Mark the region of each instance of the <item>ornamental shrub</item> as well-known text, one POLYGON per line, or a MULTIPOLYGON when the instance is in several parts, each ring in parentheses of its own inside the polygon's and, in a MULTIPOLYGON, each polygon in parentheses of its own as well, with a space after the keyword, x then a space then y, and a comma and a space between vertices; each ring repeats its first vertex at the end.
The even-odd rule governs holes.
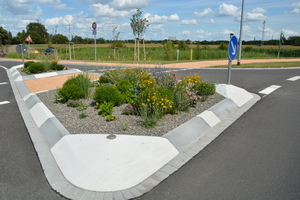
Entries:
POLYGON ((63 65, 57 64, 55 67, 55 69, 59 71, 60 70, 62 70, 66 67, 63 65))
POLYGON ((105 102, 111 102, 115 105, 113 106, 118 106, 122 104, 124 101, 124 99, 122 95, 118 90, 116 87, 112 86, 99 86, 96 90, 94 94, 93 100, 97 103, 99 104, 103 104, 105 102))
POLYGON ((36 63, 33 61, 29 61, 24 63, 24 67, 25 69, 29 67, 32 63, 36 63))
POLYGON ((31 63, 28 67, 28 71, 31 73, 40 73, 44 71, 45 69, 44 65, 42 63, 38 62, 36 63, 31 63))
POLYGON ((129 81, 125 79, 126 80, 123 80, 119 82, 115 85, 120 92, 124 97, 125 102, 128 103, 132 101, 132 99, 133 95, 131 90, 132 86, 132 85, 129 81))
POLYGON ((120 81, 124 79, 124 75, 122 74, 122 70, 118 69, 116 70, 112 70, 105 73, 101 76, 100 75, 99 82, 100 83, 108 83, 115 84, 120 81))
POLYGON ((64 84, 62 88, 58 90, 58 93, 63 103, 67 102, 70 99, 77 100, 84 97, 84 93, 77 84, 72 84, 72 82, 68 83, 70 84, 64 84))
POLYGON ((206 96, 204 97, 215 94, 216 90, 215 84, 214 83, 202 82, 198 82, 200 83, 195 84, 193 88, 197 93, 197 94, 201 96, 206 96))
POLYGON ((62 88, 58 90, 58 94, 60 98, 61 98, 63 103, 67 102, 69 99, 76 100, 82 98, 87 98, 89 95, 90 87, 89 89, 90 83, 90 79, 87 77, 81 74, 76 77, 69 78, 65 83, 64 83, 62 88))
POLYGON ((104 102, 104 103, 100 105, 100 109, 98 113, 99 115, 106 116, 111 115, 113 111, 114 105, 112 102, 104 102))

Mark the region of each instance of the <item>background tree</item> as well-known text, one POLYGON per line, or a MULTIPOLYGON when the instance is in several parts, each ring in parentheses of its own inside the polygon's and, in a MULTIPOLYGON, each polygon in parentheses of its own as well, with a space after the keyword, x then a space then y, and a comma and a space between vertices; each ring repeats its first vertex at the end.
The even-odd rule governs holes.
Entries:
POLYGON ((181 40, 178 45, 178 49, 183 50, 188 50, 189 48, 187 44, 186 45, 185 41, 181 40))
POLYGON ((53 36, 52 41, 53 44, 65 44, 70 41, 68 39, 66 36, 59 34, 57 34, 53 36))
MULTIPOLYGON (((135 42, 138 41, 138 55, 137 57, 139 61, 139 40, 142 35, 145 32, 146 28, 151 24, 148 24, 148 20, 146 18, 142 18, 142 12, 140 8, 137 8, 136 11, 136 13, 132 15, 131 21, 130 25, 133 31, 133 35, 135 36, 135 42)), ((136 45, 135 44, 135 49, 136 49, 136 45)), ((135 55, 136 53, 136 51, 135 50, 135 55)))
MULTIPOLYGON (((30 34, 31 37, 33 41, 33 43, 38 44, 43 44, 47 43, 49 37, 49 33, 47 31, 44 25, 40 23, 32 22, 34 23, 29 23, 26 28, 28 36, 30 34)), ((22 40, 25 40, 27 36, 27 34, 24 39, 22 40)))
POLYGON ((10 39, 9 41, 9 35, 7 31, 1 26, 0 27, 0 45, 4 45, 9 44, 10 39))

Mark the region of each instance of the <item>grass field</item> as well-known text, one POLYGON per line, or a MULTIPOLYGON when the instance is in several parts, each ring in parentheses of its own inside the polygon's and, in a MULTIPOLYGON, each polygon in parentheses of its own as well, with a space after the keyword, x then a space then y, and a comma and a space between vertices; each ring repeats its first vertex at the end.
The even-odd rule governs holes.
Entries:
MULTIPOLYGON (((30 51, 23 56, 26 58, 41 60, 49 60, 53 59, 58 60, 74 60, 95 61, 94 44, 76 44, 70 48, 65 44, 52 44, 56 49, 56 55, 46 56, 42 53, 48 48, 47 44, 40 45, 30 44, 30 51)), ((140 59, 139 63, 158 64, 165 64, 179 62, 190 62, 190 50, 180 50, 177 61, 176 49, 172 50, 171 55, 171 61, 165 61, 165 52, 161 44, 145 44, 145 52, 142 44, 140 44, 140 59)), ((96 61, 101 62, 115 62, 128 63, 137 62, 133 60, 134 54, 134 44, 127 43, 125 48, 121 48, 114 51, 110 46, 110 44, 97 44, 97 50, 96 61)), ((201 50, 197 49, 195 45, 189 45, 190 48, 193 48, 193 61, 210 60, 219 60, 228 58, 228 54, 227 50, 222 50, 218 49, 218 45, 209 45, 209 48, 205 48, 201 45, 201 50)), ((277 58, 277 50, 278 46, 266 45, 262 46, 250 45, 243 45, 243 48, 250 47, 254 49, 250 51, 243 51, 242 55, 243 59, 258 59, 277 58)), ((284 56, 289 57, 300 57, 300 46, 283 46, 281 58, 284 56)), ((17 54, 15 46, 7 46, 2 48, 6 51, 8 58, 21 58, 21 55, 17 54)))

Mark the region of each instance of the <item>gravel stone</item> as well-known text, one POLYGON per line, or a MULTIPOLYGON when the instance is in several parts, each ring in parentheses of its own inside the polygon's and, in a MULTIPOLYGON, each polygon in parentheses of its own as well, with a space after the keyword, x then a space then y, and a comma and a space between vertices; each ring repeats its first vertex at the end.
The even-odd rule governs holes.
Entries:
POLYGON ((75 108, 69 107, 65 104, 59 103, 55 105, 54 100, 56 90, 51 90, 46 92, 36 94, 45 105, 71 134, 118 134, 133 135, 156 136, 161 136, 165 134, 206 110, 224 99, 224 97, 216 93, 208 98, 205 102, 198 102, 196 106, 190 108, 189 112, 180 112, 174 115, 168 114, 161 119, 156 127, 148 129, 141 126, 143 121, 141 117, 133 115, 123 115, 122 111, 127 104, 122 105, 114 108, 113 115, 117 118, 113 121, 107 122, 104 116, 98 115, 98 110, 93 107, 94 103, 92 99, 82 101, 85 105, 89 105, 87 109, 83 111, 79 111, 75 108), (80 119, 79 116, 82 112, 88 115, 86 118, 80 119))

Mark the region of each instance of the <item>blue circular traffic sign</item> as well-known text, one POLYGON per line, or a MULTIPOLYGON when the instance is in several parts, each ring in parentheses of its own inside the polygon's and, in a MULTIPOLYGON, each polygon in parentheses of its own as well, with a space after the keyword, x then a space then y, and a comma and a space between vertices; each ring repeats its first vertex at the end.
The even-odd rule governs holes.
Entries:
POLYGON ((238 51, 238 43, 237 38, 236 36, 232 36, 229 43, 228 52, 229 58, 230 60, 234 60, 238 51))

